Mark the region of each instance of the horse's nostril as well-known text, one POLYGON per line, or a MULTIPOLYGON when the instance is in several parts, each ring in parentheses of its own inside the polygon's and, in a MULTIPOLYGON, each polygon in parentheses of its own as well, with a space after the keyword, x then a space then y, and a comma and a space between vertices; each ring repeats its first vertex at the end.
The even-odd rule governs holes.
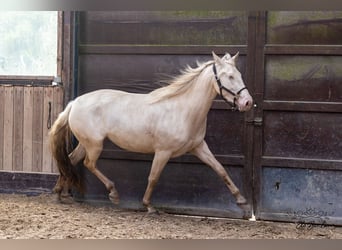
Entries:
POLYGON ((248 100, 245 104, 245 106, 249 106, 249 102, 248 100))

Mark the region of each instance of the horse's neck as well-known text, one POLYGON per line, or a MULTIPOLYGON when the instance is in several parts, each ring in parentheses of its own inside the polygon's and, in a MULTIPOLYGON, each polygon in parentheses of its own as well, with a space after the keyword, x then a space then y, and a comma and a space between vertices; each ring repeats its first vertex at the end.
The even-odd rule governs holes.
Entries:
POLYGON ((209 111, 213 101, 216 95, 217 95, 212 82, 214 77, 210 73, 210 67, 205 68, 192 85, 191 89, 181 97, 183 102, 188 106, 190 111, 193 115, 206 117, 209 111))

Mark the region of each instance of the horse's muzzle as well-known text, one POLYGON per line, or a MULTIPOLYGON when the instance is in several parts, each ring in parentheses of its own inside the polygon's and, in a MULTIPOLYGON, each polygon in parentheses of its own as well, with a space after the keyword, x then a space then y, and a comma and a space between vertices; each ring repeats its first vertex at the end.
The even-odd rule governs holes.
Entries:
POLYGON ((237 100, 237 103, 238 109, 240 112, 244 112, 248 111, 252 108, 253 104, 253 100, 248 91, 249 90, 246 90, 242 92, 237 100))

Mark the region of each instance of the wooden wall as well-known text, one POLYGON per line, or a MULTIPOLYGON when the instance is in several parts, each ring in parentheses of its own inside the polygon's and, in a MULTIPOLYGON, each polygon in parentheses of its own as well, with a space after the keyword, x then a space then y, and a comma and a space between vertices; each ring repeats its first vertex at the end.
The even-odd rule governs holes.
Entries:
POLYGON ((51 126, 63 108, 63 100, 64 92, 62 87, 49 85, 45 86, 19 85, 0 85, 0 171, 15 172, 40 173, 56 173, 57 169, 50 153, 48 143, 48 133, 51 126))

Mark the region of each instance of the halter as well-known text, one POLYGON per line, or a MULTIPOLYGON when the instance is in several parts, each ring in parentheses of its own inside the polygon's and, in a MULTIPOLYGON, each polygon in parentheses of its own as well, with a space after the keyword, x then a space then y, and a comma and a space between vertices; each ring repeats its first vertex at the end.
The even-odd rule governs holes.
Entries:
POLYGON ((238 99, 241 92, 245 89, 247 89, 247 87, 245 86, 242 88, 236 93, 235 93, 229 89, 222 85, 222 84, 218 76, 217 77, 217 72, 216 67, 214 62, 213 64, 213 69, 215 78, 220 91, 220 95, 223 100, 231 106, 231 110, 235 111, 237 110, 236 103, 235 103, 237 99, 238 99), (226 99, 223 95, 223 90, 227 91, 229 93, 234 97, 233 102, 230 101, 226 99))

